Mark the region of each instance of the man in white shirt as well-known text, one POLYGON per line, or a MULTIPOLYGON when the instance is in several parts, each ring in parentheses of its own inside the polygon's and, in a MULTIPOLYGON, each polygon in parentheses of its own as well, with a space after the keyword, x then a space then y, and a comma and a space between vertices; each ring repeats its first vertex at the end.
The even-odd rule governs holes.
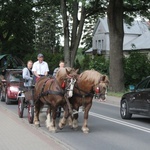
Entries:
POLYGON ((34 62, 33 66, 32 71, 36 78, 40 78, 42 76, 47 76, 49 71, 49 68, 47 62, 43 61, 44 59, 43 53, 42 55, 40 52, 40 55, 39 53, 37 57, 38 61, 34 62))

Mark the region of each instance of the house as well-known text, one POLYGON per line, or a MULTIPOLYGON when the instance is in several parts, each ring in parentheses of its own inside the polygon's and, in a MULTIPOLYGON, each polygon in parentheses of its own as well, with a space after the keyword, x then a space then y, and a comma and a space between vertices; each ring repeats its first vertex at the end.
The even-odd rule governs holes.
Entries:
MULTIPOLYGON (((135 50, 140 51, 146 53, 150 53, 150 41, 149 43, 150 35, 150 25, 145 21, 135 21, 131 23, 131 25, 124 23, 124 36, 123 49, 124 55, 129 55, 127 54, 133 50, 135 50)), ((109 56, 110 45, 109 42, 109 30, 107 22, 107 18, 100 18, 97 22, 94 29, 92 37, 92 48, 91 48, 84 53, 89 54, 101 54, 107 56, 109 56)))

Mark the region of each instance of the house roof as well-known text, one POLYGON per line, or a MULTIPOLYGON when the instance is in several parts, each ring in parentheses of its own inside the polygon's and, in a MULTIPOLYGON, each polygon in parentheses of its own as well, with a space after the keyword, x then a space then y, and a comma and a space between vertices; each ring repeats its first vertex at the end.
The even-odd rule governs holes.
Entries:
POLYGON ((94 50, 91 48, 85 51, 86 53, 90 53, 94 50))
MULTIPOLYGON (((132 22, 131 25, 127 24, 128 23, 124 23, 124 33, 127 34, 137 34, 139 35, 144 33, 144 32, 148 31, 148 23, 144 21, 143 21, 136 20, 132 22)), ((99 30, 100 24, 102 25, 106 33, 109 33, 108 25, 107 21, 107 17, 103 18, 99 18, 94 28, 93 35, 99 30)))
POLYGON ((130 50, 145 49, 150 49, 150 41, 149 43, 150 39, 150 31, 146 31, 148 32, 145 32, 140 36, 133 40, 124 45, 123 49, 126 50, 130 50))

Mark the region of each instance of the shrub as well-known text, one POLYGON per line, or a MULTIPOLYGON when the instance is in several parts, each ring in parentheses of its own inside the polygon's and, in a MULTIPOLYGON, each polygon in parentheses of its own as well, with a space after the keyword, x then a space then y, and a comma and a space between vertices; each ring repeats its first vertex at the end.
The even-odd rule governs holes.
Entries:
POLYGON ((124 71, 125 81, 125 85, 126 87, 131 84, 135 85, 139 82, 144 78, 150 75, 150 62, 146 54, 142 54, 138 52, 132 52, 129 57, 124 59, 124 71))
POLYGON ((103 74, 107 74, 108 76, 109 68, 109 61, 103 56, 98 56, 96 55, 93 60, 92 58, 91 61, 89 63, 89 68, 92 69, 96 70, 103 74))

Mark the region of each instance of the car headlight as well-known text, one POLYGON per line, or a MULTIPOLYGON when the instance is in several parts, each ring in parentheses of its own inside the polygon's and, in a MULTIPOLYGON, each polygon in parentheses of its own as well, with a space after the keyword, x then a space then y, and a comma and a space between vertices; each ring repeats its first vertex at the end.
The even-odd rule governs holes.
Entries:
POLYGON ((10 91, 18 92, 19 91, 17 87, 10 87, 10 91))

